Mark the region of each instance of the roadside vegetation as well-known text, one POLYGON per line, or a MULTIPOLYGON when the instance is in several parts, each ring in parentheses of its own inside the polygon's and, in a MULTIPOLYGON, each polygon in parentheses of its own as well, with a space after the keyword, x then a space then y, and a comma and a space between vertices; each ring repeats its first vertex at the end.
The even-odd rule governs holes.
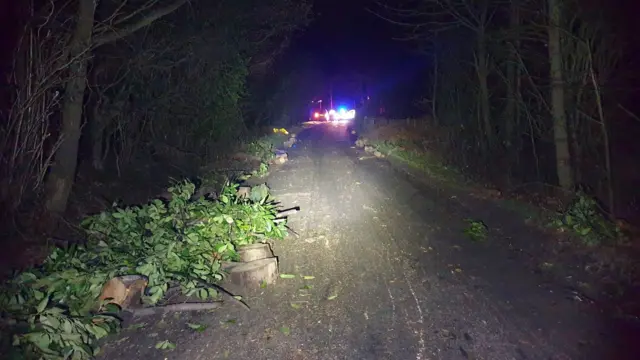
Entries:
MULTIPOLYGON (((640 271, 636 259, 640 254, 634 245, 638 240, 638 233, 624 223, 611 218, 597 199, 581 190, 560 197, 538 192, 525 194, 500 187, 461 165, 450 162, 445 154, 440 153, 429 134, 433 134, 427 126, 414 125, 415 121, 376 119, 378 125, 370 125, 367 130, 359 135, 358 145, 391 160, 399 161, 424 174, 433 186, 463 190, 478 198, 492 202, 510 212, 518 213, 527 224, 534 226, 549 234, 551 241, 543 239, 536 245, 539 265, 544 272, 572 278, 568 274, 577 270, 576 285, 593 297, 602 297, 627 302, 640 271), (586 283, 587 279, 591 284, 585 290, 586 283)), ((482 222, 482 214, 475 214, 475 219, 468 219, 464 233, 471 241, 485 243, 492 231, 482 222)), ((624 311, 636 313, 637 309, 632 300, 624 311)))
POLYGON ((264 86, 280 76, 270 70, 290 44, 293 35, 310 23, 309 2, 282 0, 226 2, 184 1, 99 2, 80 0, 67 3, 25 1, 15 7, 20 28, 12 29, 14 56, 7 66, 9 83, 0 92, 9 102, 0 102, 0 222, 3 251, 0 262, 3 283, 0 296, 0 352, 21 359, 88 359, 97 352, 97 340, 119 329, 118 310, 97 300, 105 282, 118 276, 139 275, 148 279, 144 300, 147 306, 160 303, 170 289, 177 288, 181 294, 209 301, 219 295, 216 286, 224 276, 219 263, 236 259, 237 246, 285 237, 285 221, 274 222, 276 211, 263 184, 245 198, 237 195, 238 182, 267 174, 275 152, 289 136, 281 121, 273 132, 274 119, 260 114, 265 102, 275 95, 264 86))
POLYGON ((569 253, 584 258, 586 263, 576 265, 624 288, 628 297, 638 297, 631 289, 638 288, 640 238, 637 223, 640 174, 636 169, 637 156, 629 156, 629 148, 640 133, 638 117, 629 110, 634 106, 623 65, 631 55, 623 40, 626 34, 616 23, 617 10, 604 7, 598 2, 519 0, 510 2, 486 1, 471 5, 466 2, 443 0, 424 0, 414 7, 406 8, 389 3, 369 9, 383 20, 409 30, 407 40, 425 53, 425 65, 430 67, 422 92, 414 102, 425 116, 413 119, 369 118, 362 121, 360 134, 384 154, 400 158, 446 183, 475 184, 476 193, 495 200, 512 210, 525 212, 537 225, 550 231, 554 240, 541 246, 564 254, 569 253), (572 239, 570 248, 565 248, 567 234, 572 239))
MULTIPOLYGON (((115 203, 107 210, 85 217, 80 224, 85 241, 52 248, 47 257, 38 265, 18 271, 0 286, 0 339, 0 350, 14 359, 89 359, 99 353, 98 340, 119 331, 121 323, 120 308, 108 299, 101 301, 100 295, 109 280, 117 277, 131 275, 143 277, 146 284, 142 299, 144 306, 151 307, 162 302, 170 290, 177 290, 179 294, 203 301, 218 300, 218 285, 226 275, 221 264, 238 260, 237 250, 240 246, 281 239, 287 235, 286 221, 275 221, 278 213, 276 205, 270 200, 268 188, 264 185, 253 186, 247 195, 238 192, 239 184, 230 182, 229 177, 219 177, 219 171, 213 170, 198 177, 199 187, 189 180, 176 181, 165 193, 165 197, 153 199, 141 205, 123 206, 115 203)), ((285 128, 274 128, 273 132, 243 145, 241 155, 258 160, 252 171, 236 173, 238 181, 265 176, 274 157, 274 152, 290 134, 285 128)), ((159 349, 168 348, 168 344, 160 344, 159 349)))
MULTIPOLYGON (((256 185, 249 196, 238 196, 237 185, 226 184, 215 200, 203 197, 193 198, 196 189, 194 184, 183 180, 169 188, 170 200, 156 199, 140 206, 116 207, 88 217, 81 223, 86 235, 86 243, 54 249, 41 265, 18 273, 1 288, 0 309, 3 315, 3 341, 12 343, 16 351, 26 358, 73 359, 89 359, 98 352, 97 340, 117 331, 120 323, 117 306, 104 306, 97 300, 105 284, 115 276, 132 275, 145 276, 148 282, 143 300, 149 307, 164 299, 168 289, 178 287, 184 296, 210 300, 218 296, 216 285, 223 279, 222 261, 237 261, 237 247, 269 240, 282 239, 286 234, 285 222, 275 222, 277 211, 275 205, 268 201, 268 190, 256 185)), ((5 343, 2 349, 7 349, 9 344, 5 343)))
MULTIPOLYGON (((213 170, 220 175, 216 182, 245 170, 232 158, 239 148, 271 132, 273 119, 258 114, 270 95, 261 85, 280 77, 269 70, 287 48, 293 35, 310 23, 310 3, 285 0, 253 1, 219 4, 178 0, 160 4, 155 1, 98 3, 80 0, 67 7, 55 2, 40 3, 27 1, 16 6, 20 28, 13 29, 18 36, 12 39, 15 51, 7 76, 11 83, 1 91, 11 102, 2 104, 0 132, 0 164, 2 240, 6 250, 1 258, 3 275, 13 268, 34 265, 43 260, 58 239, 83 242, 83 235, 76 225, 88 214, 103 210, 115 202, 130 204, 140 203, 161 193, 170 178, 192 178, 213 170)), ((258 166, 258 171, 265 172, 265 166, 258 166)))
POLYGON ((464 174, 453 166, 446 164, 441 156, 430 149, 430 134, 426 126, 416 126, 413 121, 409 121, 404 119, 394 120, 390 122, 384 119, 377 119, 384 124, 369 122, 372 120, 361 120, 364 132, 359 134, 359 139, 362 146, 372 146, 386 157, 390 157, 401 161, 428 174, 432 177, 442 180, 456 180, 451 184, 466 183, 464 174))

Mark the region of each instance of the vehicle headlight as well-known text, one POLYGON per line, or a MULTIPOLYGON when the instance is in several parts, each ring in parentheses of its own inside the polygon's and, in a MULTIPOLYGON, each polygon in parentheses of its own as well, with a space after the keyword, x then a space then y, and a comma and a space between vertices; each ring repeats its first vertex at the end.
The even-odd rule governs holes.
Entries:
POLYGON ((355 118, 355 110, 352 109, 347 112, 343 114, 341 114, 341 118, 346 120, 350 120, 355 118))

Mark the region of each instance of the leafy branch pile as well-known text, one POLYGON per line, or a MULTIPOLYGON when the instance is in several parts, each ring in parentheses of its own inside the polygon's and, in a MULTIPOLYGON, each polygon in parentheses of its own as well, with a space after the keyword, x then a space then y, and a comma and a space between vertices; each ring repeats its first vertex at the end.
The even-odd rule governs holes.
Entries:
POLYGON ((221 261, 233 261, 237 259, 236 246, 274 238, 282 238, 286 235, 285 224, 274 222, 277 212, 275 205, 268 201, 268 191, 264 185, 254 188, 249 198, 238 197, 236 185, 226 186, 216 202, 203 198, 191 200, 196 186, 185 180, 170 188, 172 200, 166 203, 157 199, 145 205, 125 208, 115 208, 87 218, 82 224, 88 236, 86 245, 55 249, 41 266, 20 273, 5 285, 0 296, 1 323, 4 343, 13 338, 14 352, 20 358, 67 359, 88 359, 97 353, 96 341, 118 329, 120 324, 113 312, 99 313, 97 300, 104 283, 111 278, 121 275, 145 275, 149 282, 144 301, 150 306, 162 299, 170 284, 178 283, 184 295, 208 299, 215 297, 217 293, 211 285, 222 280, 221 261))
POLYGON ((260 164, 258 168, 251 173, 251 176, 261 177, 267 175, 269 166, 268 165, 270 161, 274 159, 275 155, 275 147, 273 143, 269 137, 262 137, 247 144, 246 151, 250 154, 260 158, 260 164))
POLYGON ((621 230, 611 222, 606 219, 595 200, 582 193, 578 193, 576 198, 564 212, 557 214, 557 218, 553 219, 551 225, 559 229, 572 232, 579 236, 584 243, 589 246, 593 246, 598 245, 621 238, 621 230))
POLYGON ((262 162, 267 163, 273 159, 275 155, 275 148, 273 142, 267 137, 262 137, 248 144, 247 145, 247 152, 251 154, 260 158, 262 162))

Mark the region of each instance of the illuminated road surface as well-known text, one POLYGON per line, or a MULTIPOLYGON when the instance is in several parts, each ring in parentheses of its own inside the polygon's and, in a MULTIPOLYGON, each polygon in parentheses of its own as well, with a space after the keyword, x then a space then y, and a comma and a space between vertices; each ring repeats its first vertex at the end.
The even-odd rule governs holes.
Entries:
POLYGON ((510 238, 518 238, 519 242, 536 241, 541 235, 525 227, 517 216, 450 189, 446 190, 412 178, 383 160, 366 158, 351 147, 349 132, 344 128, 322 125, 306 130, 298 136, 302 142, 289 152, 289 162, 272 173, 267 183, 285 207, 300 206, 301 212, 291 217, 290 225, 299 234, 275 245, 275 251, 281 262, 281 273, 298 275, 297 279, 279 279, 278 284, 245 296, 252 309, 249 313, 234 305, 227 305, 211 314, 169 314, 162 321, 147 319, 145 329, 122 333, 123 340, 111 339, 105 349, 105 358, 116 359, 423 359, 624 359, 615 353, 611 341, 616 336, 591 305, 576 301, 568 290, 548 284, 524 265, 526 255, 509 249, 510 238), (486 244, 473 243, 464 235, 465 219, 482 217, 493 233, 486 244), (176 349, 166 352, 155 349, 154 344, 166 339, 176 344, 176 349), (208 325, 202 334, 188 329, 186 322, 208 325), (303 281, 302 275, 316 278, 303 281))

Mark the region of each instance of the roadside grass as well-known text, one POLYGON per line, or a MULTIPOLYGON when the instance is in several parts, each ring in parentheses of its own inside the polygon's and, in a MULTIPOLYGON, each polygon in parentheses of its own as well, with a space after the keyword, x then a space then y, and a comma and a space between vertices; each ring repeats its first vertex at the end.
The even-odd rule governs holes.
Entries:
MULTIPOLYGON (((468 191, 473 196, 491 201, 507 211, 519 214, 527 225, 536 227, 551 235, 549 239, 541 240, 538 245, 540 255, 551 256, 555 259, 538 259, 541 264, 554 263, 553 270, 563 274, 563 264, 585 274, 594 282, 600 282, 599 287, 611 298, 620 298, 629 296, 629 289, 638 288, 640 276, 640 267, 637 260, 640 255, 640 249, 633 245, 638 243, 637 234, 622 229, 604 213, 596 200, 584 193, 579 192, 570 197, 570 201, 555 199, 535 193, 515 194, 506 194, 473 180, 472 176, 444 163, 439 156, 425 145, 424 137, 428 137, 428 133, 420 133, 417 129, 394 125, 382 125, 360 135, 359 140, 388 157, 402 162, 444 185, 451 188, 468 191)), ((477 220, 467 220, 469 225, 464 233, 474 241, 481 241, 486 237, 485 232, 486 228, 477 220)))
MULTIPOLYGON (((484 197, 494 200, 500 200, 500 205, 512 211, 518 212, 526 218, 538 224, 577 236, 585 246, 611 245, 624 242, 625 235, 604 213, 596 200, 582 192, 575 193, 570 202, 564 206, 553 208, 546 207, 538 201, 534 203, 533 198, 534 194, 528 198, 505 196, 501 191, 495 191, 484 197)), ((412 138, 408 139, 403 135, 411 131, 395 126, 380 126, 369 134, 361 135, 360 139, 363 144, 374 147, 378 151, 386 156, 399 160, 415 169, 420 170, 432 179, 439 180, 448 186, 453 186, 471 191, 486 190, 487 186, 482 185, 472 180, 470 176, 452 166, 445 164, 439 156, 426 148, 415 139, 416 131, 411 132, 412 138)))
POLYGON ((402 140, 377 140, 375 141, 370 141, 369 144, 385 155, 396 159, 405 163, 410 166, 426 173, 433 178, 443 181, 450 182, 451 185, 456 185, 467 184, 468 181, 461 172, 454 168, 446 165, 441 161, 432 153, 428 151, 420 150, 419 145, 413 142, 402 140))

